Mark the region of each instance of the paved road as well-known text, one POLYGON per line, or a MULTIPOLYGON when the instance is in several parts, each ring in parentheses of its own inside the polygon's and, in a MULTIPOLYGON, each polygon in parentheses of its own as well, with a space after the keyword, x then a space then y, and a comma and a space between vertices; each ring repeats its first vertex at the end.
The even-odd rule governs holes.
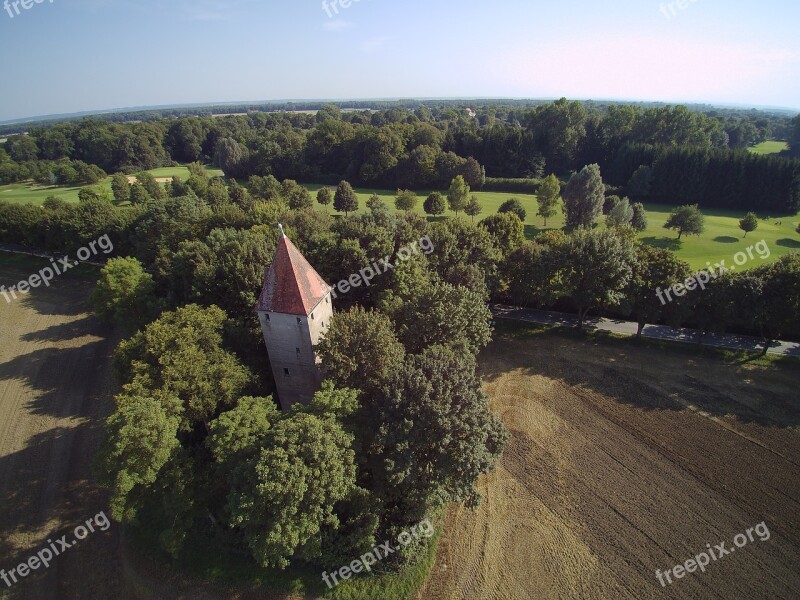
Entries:
MULTIPOLYGON (((730 349, 759 352, 764 348, 761 338, 741 335, 723 334, 703 334, 697 330, 682 328, 674 328, 662 325, 646 325, 642 332, 643 337, 685 343, 698 343, 701 337, 704 345, 730 349)), ((490 308, 496 318, 524 321, 542 324, 569 327, 576 327, 577 317, 569 314, 531 309, 526 309, 491 303, 490 308)), ((603 318, 591 318, 586 320, 585 327, 617 334, 635 336, 637 329, 637 324, 633 322, 603 318)), ((768 350, 769 354, 800 357, 800 344, 789 342, 775 341, 768 350)))

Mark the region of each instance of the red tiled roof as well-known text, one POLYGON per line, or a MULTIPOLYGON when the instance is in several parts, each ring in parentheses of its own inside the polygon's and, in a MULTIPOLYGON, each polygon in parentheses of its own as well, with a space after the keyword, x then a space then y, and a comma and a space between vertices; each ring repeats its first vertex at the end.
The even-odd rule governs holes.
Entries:
POLYGON ((264 285, 256 308, 257 312, 271 312, 306 316, 333 290, 319 275, 287 237, 281 236, 272 264, 266 271, 264 285))

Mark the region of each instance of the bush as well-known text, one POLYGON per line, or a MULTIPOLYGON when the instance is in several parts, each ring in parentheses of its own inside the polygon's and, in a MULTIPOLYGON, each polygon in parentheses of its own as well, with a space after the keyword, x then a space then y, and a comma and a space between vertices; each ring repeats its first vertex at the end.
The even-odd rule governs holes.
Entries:
POLYGON ((527 213, 521 202, 515 198, 511 198, 500 206, 498 210, 498 214, 513 213, 519 217, 520 221, 524 222, 526 217, 527 213))

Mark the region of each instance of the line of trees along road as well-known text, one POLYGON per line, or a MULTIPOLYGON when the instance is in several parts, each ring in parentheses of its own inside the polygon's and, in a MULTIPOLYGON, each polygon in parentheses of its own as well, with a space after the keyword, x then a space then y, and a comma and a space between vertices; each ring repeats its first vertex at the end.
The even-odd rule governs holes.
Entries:
POLYGON ((641 166, 652 168, 651 178, 639 175, 640 191, 659 202, 680 203, 695 202, 716 207, 782 210, 789 212, 799 209, 800 163, 774 156, 750 157, 742 150, 752 143, 779 132, 791 142, 790 154, 800 155, 800 116, 791 121, 748 115, 738 116, 693 112, 682 106, 645 109, 628 105, 593 108, 564 99, 532 108, 486 106, 474 115, 456 108, 346 112, 328 105, 316 114, 258 113, 220 118, 188 117, 139 123, 115 123, 94 119, 31 130, 28 136, 11 136, 0 153, 0 183, 35 178, 43 182, 57 180, 60 161, 78 160, 109 173, 138 171, 178 163, 215 161, 229 177, 244 179, 254 175, 334 184, 343 178, 362 186, 407 189, 442 188, 460 174, 473 189, 481 188, 486 178, 539 178, 551 171, 563 177, 587 164, 598 163, 614 185, 626 186, 641 166))

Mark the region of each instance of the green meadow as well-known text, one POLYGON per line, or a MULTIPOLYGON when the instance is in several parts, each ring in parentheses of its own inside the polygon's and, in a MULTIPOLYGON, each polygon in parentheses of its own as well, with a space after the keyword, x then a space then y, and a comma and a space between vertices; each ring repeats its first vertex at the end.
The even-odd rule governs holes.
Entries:
MULTIPOLYGON (((48 196, 57 196, 69 202, 78 202, 78 193, 83 186, 42 186, 29 182, 0 186, 0 200, 18 203, 25 203, 42 204, 48 196)), ((185 181, 189 176, 188 168, 184 166, 153 169, 149 171, 155 178, 171 178, 176 175, 185 181)), ((88 187, 102 187, 111 192, 111 176, 95 186, 84 186, 88 187)), ((222 176, 222 170, 207 168, 210 176, 222 176)))
POLYGON ((777 154, 789 148, 787 142, 781 141, 766 141, 749 148, 749 151, 760 155, 777 154))
MULTIPOLYGON (((794 231, 800 220, 800 214, 793 217, 773 217, 760 219, 758 229, 744 237, 744 233, 739 229, 738 222, 744 215, 744 211, 704 210, 706 231, 699 236, 684 236, 679 242, 676 232, 662 228, 673 207, 656 204, 645 204, 649 227, 638 236, 648 244, 672 250, 693 268, 698 269, 706 267, 708 261, 713 264, 723 260, 730 265, 735 254, 762 240, 766 242, 770 250, 769 261, 800 248, 800 236, 794 231)), ((526 236, 529 240, 545 229, 560 229, 564 227, 564 217, 561 211, 548 221, 546 228, 541 217, 536 216, 538 206, 535 195, 517 194, 494 192, 475 192, 483 210, 476 220, 497 212, 501 204, 512 197, 518 198, 528 212, 524 223, 526 236)), ((375 193, 395 211, 394 206, 395 192, 385 190, 359 189, 355 190, 359 198, 361 212, 366 210, 366 200, 375 193)), ((429 192, 419 192, 419 200, 415 213, 424 214, 423 203, 429 192)), ((748 268, 762 263, 757 257, 742 268, 748 268)), ((314 194, 322 185, 307 185, 314 194)), ((453 216, 453 212, 447 211, 444 215, 453 216)), ((601 217, 600 226, 605 226, 601 217)), ((462 214, 462 218, 470 218, 462 214)))

